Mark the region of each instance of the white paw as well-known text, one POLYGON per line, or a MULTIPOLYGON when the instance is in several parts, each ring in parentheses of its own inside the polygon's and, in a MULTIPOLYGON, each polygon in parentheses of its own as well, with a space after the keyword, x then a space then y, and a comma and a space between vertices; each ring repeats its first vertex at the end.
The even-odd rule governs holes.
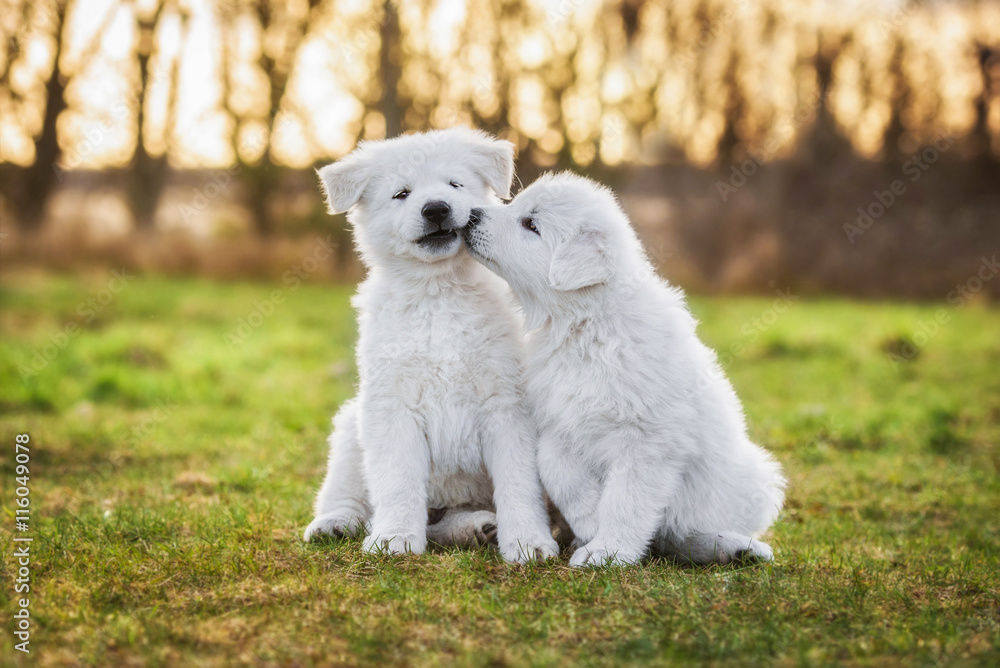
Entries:
POLYGON ((458 528, 455 533, 453 543, 459 545, 468 546, 496 544, 497 540, 497 520, 495 512, 482 510, 471 513, 468 517, 466 525, 458 528))
POLYGON ((555 540, 548 536, 541 535, 536 537, 524 537, 507 542, 500 546, 501 555, 508 562, 521 564, 533 561, 542 561, 549 558, 557 557, 559 553, 559 547, 555 540))
POLYGON ((720 532, 714 536, 714 558, 710 560, 720 564, 726 564, 753 560, 766 561, 773 561, 773 552, 769 545, 755 539, 732 532, 720 532))
POLYGON ((388 533, 379 533, 373 530, 371 534, 364 539, 363 546, 364 551, 371 554, 388 554, 392 555, 413 554, 422 554, 426 548, 426 537, 419 537, 413 534, 407 535, 400 535, 388 533))
POLYGON ((748 544, 743 547, 743 549, 737 550, 733 556, 735 560, 740 561, 751 559, 761 561, 772 561, 774 557, 772 548, 767 544, 752 538, 748 544))
POLYGON ((456 510, 450 510, 435 522, 427 526, 427 537, 430 542, 445 546, 454 546, 471 547, 497 543, 497 520, 494 512, 484 510, 478 511, 456 510))
POLYGON ((349 517, 339 513, 320 515, 309 524, 304 533, 303 537, 306 542, 326 536, 341 538, 345 536, 356 536, 364 530, 364 523, 356 517, 349 517))
POLYGON ((478 511, 473 518, 473 522, 470 528, 471 530, 470 542, 478 545, 497 544, 497 521, 495 513, 488 511, 478 511))
POLYGON ((625 565, 638 563, 643 556, 638 553, 633 553, 623 550, 614 550, 607 547, 595 545, 591 543, 578 548, 571 557, 569 565, 573 567, 597 567, 613 565, 625 565))

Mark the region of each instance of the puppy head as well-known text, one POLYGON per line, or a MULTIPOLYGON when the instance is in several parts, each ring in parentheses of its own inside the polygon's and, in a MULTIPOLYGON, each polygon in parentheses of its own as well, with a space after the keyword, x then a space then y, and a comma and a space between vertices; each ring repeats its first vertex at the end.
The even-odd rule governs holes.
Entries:
POLYGON ((466 128, 452 128, 374 142, 364 142, 355 151, 336 162, 318 170, 329 211, 333 213, 348 212, 362 256, 369 263, 390 257, 401 257, 431 263, 454 257, 462 246, 458 230, 467 223, 471 208, 498 202, 497 196, 508 197, 514 167, 512 144, 466 128))
POLYGON ((568 299, 570 295, 613 282, 617 263, 628 255, 629 248, 637 244, 626 217, 610 190, 588 179, 571 173, 544 176, 519 194, 510 205, 474 208, 470 224, 463 230, 470 253, 483 264, 507 280, 525 307, 530 327, 541 324, 533 315, 533 306, 541 307, 568 299))

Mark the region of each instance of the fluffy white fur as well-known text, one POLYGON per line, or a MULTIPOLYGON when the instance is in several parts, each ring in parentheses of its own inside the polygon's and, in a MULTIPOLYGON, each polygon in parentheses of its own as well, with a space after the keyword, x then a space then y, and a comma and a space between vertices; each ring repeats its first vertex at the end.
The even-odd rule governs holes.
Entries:
POLYGON ((741 403, 710 350, 696 336, 696 322, 686 307, 682 293, 658 277, 611 191, 574 174, 541 177, 507 206, 492 206, 477 210, 465 232, 471 254, 508 281, 524 309, 529 330, 527 386, 540 429, 539 467, 544 487, 571 526, 579 546, 571 558, 571 566, 637 562, 651 550, 696 563, 725 562, 746 556, 771 560, 771 548, 753 537, 770 526, 782 507, 785 482, 777 462, 747 437, 741 403))
POLYGON ((496 539, 504 559, 519 562, 556 555, 558 549, 550 533, 535 457, 536 432, 523 396, 523 344, 506 285, 470 258, 457 231, 468 220, 471 207, 498 202, 497 195, 507 196, 513 173, 513 145, 470 130, 457 128, 365 144, 340 161, 318 171, 332 213, 348 210, 357 245, 369 272, 353 300, 359 323, 357 354, 360 382, 358 397, 344 404, 334 421, 327 475, 316 501, 316 517, 305 531, 306 540, 319 533, 340 535, 366 529, 365 550, 423 553, 429 539, 446 544, 469 544, 496 539), (428 509, 448 509, 443 518, 428 527, 428 509), (430 221, 427 210, 443 203, 450 212, 430 221))

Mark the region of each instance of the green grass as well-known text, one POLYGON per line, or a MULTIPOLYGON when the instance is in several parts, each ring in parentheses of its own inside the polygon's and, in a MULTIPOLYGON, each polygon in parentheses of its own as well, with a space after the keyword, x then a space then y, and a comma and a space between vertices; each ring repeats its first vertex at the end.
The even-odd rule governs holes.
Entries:
POLYGON ((767 327, 771 299, 692 299, 703 339, 721 352, 739 351, 726 367, 746 406, 753 436, 778 456, 791 481, 786 510, 768 537, 778 556, 772 565, 743 568, 689 568, 659 560, 641 567, 572 572, 566 561, 520 568, 505 565, 494 550, 437 550, 420 557, 369 557, 352 540, 307 546, 299 540, 325 466, 325 440, 333 411, 354 392, 353 323, 348 287, 233 284, 136 278, 99 311, 79 306, 108 287, 109 275, 74 277, 5 274, 0 292, 0 471, 4 522, 14 527, 14 435, 31 434, 32 656, 12 652, 14 544, 5 539, 0 557, 4 665, 335 665, 339 664, 620 665, 690 662, 722 664, 996 665, 1000 660, 1000 376, 1000 311, 976 303, 964 307, 799 300, 767 327), (240 320, 282 287, 285 299, 239 346, 226 342, 240 320), (18 370, 70 323, 80 326, 44 369, 25 379, 18 370), (924 343, 914 360, 896 366, 888 356, 912 341, 924 343), (921 324, 945 308, 950 320, 924 342, 921 324))

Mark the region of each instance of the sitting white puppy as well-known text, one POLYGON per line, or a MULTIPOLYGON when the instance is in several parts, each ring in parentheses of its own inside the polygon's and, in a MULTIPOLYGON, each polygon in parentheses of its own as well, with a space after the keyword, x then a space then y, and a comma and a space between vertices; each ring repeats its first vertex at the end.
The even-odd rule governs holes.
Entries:
POLYGON ((577 175, 544 176, 517 196, 511 205, 476 208, 464 233, 471 254, 508 281, 524 308, 529 339, 527 388, 541 432, 538 462, 543 485, 570 525, 580 546, 570 559, 571 566, 637 561, 650 551, 697 563, 725 563, 743 556, 771 560, 771 548, 752 537, 770 526, 782 507, 785 481, 773 457, 747 439, 741 404, 710 350, 696 337, 696 322, 686 307, 682 293, 657 277, 626 217, 610 190, 577 175))
POLYGON ((358 313, 359 336, 357 357, 360 379, 359 396, 343 405, 334 422, 327 475, 316 501, 316 517, 305 532, 306 541, 318 533, 341 535, 367 528, 366 551, 423 553, 429 538, 442 544, 464 544, 496 537, 503 558, 518 562, 557 555, 558 549, 550 531, 535 458, 536 432, 523 396, 523 344, 505 284, 468 257, 458 231, 467 222, 472 206, 498 202, 496 194, 508 194, 513 172, 513 145, 471 130, 459 128, 365 143, 344 159, 318 170, 331 212, 347 211, 368 274, 352 301, 358 313), (447 509, 444 517, 428 526, 428 510, 447 509))

